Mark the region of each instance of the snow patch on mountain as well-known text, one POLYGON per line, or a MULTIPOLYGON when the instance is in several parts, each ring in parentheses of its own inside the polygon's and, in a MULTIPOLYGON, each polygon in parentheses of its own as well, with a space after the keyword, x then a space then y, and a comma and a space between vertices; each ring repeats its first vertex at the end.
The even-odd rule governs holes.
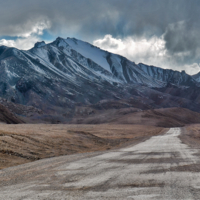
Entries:
POLYGON ((99 48, 92 45, 88 43, 78 40, 74 38, 67 38, 66 41, 71 47, 85 57, 90 59, 92 60, 96 63, 102 67, 106 70, 110 72, 111 72, 110 66, 107 61, 106 58, 108 53, 107 52, 100 49, 99 48))

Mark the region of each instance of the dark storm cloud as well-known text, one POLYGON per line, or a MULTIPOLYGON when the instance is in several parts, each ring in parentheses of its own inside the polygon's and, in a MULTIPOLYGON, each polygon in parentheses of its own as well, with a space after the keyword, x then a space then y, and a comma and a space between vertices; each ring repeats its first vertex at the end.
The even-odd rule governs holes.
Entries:
POLYGON ((192 21, 192 20, 189 20, 185 21, 169 25, 164 35, 164 39, 166 42, 166 48, 172 53, 186 52, 190 51, 194 56, 196 54, 196 50, 200 47, 200 36, 199 31, 200 33, 200 28, 199 23, 195 22, 192 21))
POLYGON ((81 39, 91 42, 96 39, 105 37, 104 35, 109 34, 116 38, 124 38, 129 36, 137 38, 150 38, 153 36, 162 37, 166 42, 166 48, 169 55, 173 55, 173 57, 181 62, 188 62, 192 59, 198 59, 200 42, 200 17, 199 13, 200 7, 200 1, 194 0, 107 0, 24 0, 0 0, 1 5, 0 10, 0 36, 20 36, 24 33, 34 33, 34 28, 39 26, 41 30, 46 28, 52 35, 65 37, 70 36, 77 36, 81 39), (42 24, 37 23, 42 22, 42 24))
MULTIPOLYGON (((1 4, 0 11, 1 15, 0 22, 1 29, 0 30, 0 34, 10 35, 22 32, 31 28, 31 25, 42 19, 48 20, 52 23, 51 30, 52 32, 57 34, 61 33, 63 34, 67 33, 67 30, 73 29, 81 32, 82 35, 95 38, 106 34, 110 34, 116 36, 126 37, 128 35, 133 35, 140 36, 144 35, 149 37, 155 34, 162 35, 166 30, 170 24, 186 20, 186 23, 191 24, 200 22, 199 15, 200 2, 195 0, 150 0, 100 0, 33 0, 11 0, 3 1, 1 0, 1 4)), ((197 27, 190 25, 193 29, 199 30, 199 27, 197 27)), ((177 34, 175 30, 174 32, 175 36, 177 34)), ((191 34, 188 30, 187 34, 191 34)))

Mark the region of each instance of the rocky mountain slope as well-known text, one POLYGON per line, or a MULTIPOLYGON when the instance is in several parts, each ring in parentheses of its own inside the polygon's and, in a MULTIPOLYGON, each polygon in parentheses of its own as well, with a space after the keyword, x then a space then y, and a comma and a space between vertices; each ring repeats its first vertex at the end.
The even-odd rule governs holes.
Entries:
MULTIPOLYGON (((11 48, 4 46, 0 46, 0 97, 17 105, 32 106, 37 111, 31 115, 36 119, 47 118, 55 117, 57 121, 64 121, 69 120, 74 116, 77 107, 86 106, 91 106, 106 101, 111 107, 122 100, 131 107, 143 109, 169 107, 184 107, 196 111, 200 111, 200 87, 197 79, 187 74, 183 71, 181 72, 149 66, 144 64, 136 64, 121 56, 104 51, 88 43, 72 38, 63 39, 59 37, 54 42, 47 44, 40 42, 36 43, 34 47, 27 51, 11 48)), ((16 108, 13 107, 13 112, 16 113, 16 108)), ((25 112, 22 114, 17 114, 22 116, 25 112)))
POLYGON ((10 110, 1 104, 0 105, 0 123, 13 124, 25 123, 21 120, 21 119, 17 117, 11 112, 10 111, 10 110))

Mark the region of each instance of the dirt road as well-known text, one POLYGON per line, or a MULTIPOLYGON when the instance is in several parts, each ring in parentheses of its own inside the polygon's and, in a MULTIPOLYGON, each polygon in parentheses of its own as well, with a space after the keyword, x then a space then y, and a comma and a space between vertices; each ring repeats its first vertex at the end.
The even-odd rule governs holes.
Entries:
POLYGON ((144 142, 133 146, 113 151, 72 155, 49 159, 46 159, 23 165, 6 169, 0 171, 0 199, 5 200, 35 200, 37 199, 42 200, 46 199, 51 200, 74 200, 78 199, 82 200, 121 199, 119 200, 130 199, 138 200, 153 199, 165 199, 169 200, 176 199, 200 199, 200 160, 198 154, 198 149, 190 149, 187 145, 182 143, 178 136, 182 133, 180 128, 171 128, 166 134, 152 137, 144 142))

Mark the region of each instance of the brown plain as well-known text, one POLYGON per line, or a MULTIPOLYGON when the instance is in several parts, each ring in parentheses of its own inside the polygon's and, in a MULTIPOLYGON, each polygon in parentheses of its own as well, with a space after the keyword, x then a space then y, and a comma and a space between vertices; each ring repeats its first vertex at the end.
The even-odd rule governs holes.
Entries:
MULTIPOLYGON (((128 110, 108 110, 104 112, 82 117, 75 117, 73 121, 82 124, 15 124, 1 124, 0 129, 0 169, 9 167, 41 159, 65 155, 97 151, 102 151, 125 146, 136 144, 150 138, 152 136, 162 134, 170 127, 179 127, 194 123, 200 123, 200 114, 183 108, 168 108, 164 109, 159 109, 142 111, 128 110)), ((186 127, 185 131, 181 136, 181 140, 185 143, 198 146, 200 143, 200 125, 191 125, 186 127)))
POLYGON ((62 125, 40 124, 21 124, 13 125, 1 124, 0 129, 0 169, 17 165, 41 159, 78 153, 108 150, 114 148, 122 147, 124 145, 135 144, 147 139, 152 136, 160 134, 166 129, 159 127, 136 125, 111 125, 107 124, 97 125, 62 125))

